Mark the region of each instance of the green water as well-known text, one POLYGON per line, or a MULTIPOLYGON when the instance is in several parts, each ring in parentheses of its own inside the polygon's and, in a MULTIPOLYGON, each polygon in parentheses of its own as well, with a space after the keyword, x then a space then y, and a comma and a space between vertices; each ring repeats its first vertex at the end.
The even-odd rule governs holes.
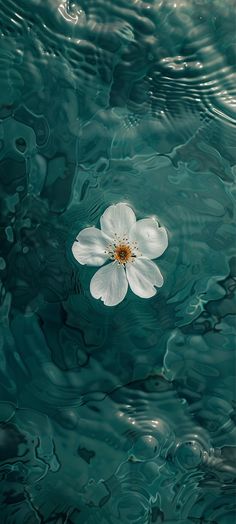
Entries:
POLYGON ((0 392, 0 524, 233 524, 235 516, 236 443, 235 344, 235 280, 236 276, 235 211, 236 140, 235 5, 233 0, 149 0, 0 0, 0 113, 1 273, 0 392), (72 256, 71 246, 79 230, 91 225, 98 225, 101 214, 111 203, 129 202, 139 218, 155 215, 168 230, 169 247, 157 262, 166 281, 155 297, 145 300, 129 292, 122 304, 109 308, 91 297, 89 287, 95 268, 78 265, 72 256))

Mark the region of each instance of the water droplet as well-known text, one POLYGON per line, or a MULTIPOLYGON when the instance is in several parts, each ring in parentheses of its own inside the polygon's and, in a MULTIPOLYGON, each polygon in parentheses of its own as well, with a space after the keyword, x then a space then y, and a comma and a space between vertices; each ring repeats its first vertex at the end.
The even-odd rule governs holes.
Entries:
POLYGON ((198 467, 202 463, 203 457, 203 449, 200 443, 196 441, 186 441, 178 444, 175 452, 175 457, 178 463, 183 467, 187 469, 192 469, 198 467))
POLYGON ((136 459, 143 460, 148 460, 152 459, 157 455, 159 450, 159 446, 158 442, 155 437, 154 437, 150 435, 143 435, 138 438, 134 444, 133 449, 133 453, 136 459))

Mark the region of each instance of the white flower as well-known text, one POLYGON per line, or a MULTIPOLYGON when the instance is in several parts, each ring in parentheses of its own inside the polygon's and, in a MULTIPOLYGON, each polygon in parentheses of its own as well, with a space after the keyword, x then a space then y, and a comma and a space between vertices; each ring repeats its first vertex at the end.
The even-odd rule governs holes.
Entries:
POLYGON ((152 260, 162 255, 168 244, 168 239, 166 229, 159 226, 155 218, 148 218, 136 221, 135 215, 132 209, 124 203, 120 203, 108 207, 100 218, 101 230, 94 227, 85 228, 79 233, 72 247, 72 251, 75 258, 81 265, 101 266, 108 260, 112 261, 100 268, 94 275, 90 284, 90 290, 93 297, 102 300, 106 306, 114 306, 120 303, 125 297, 129 285, 133 293, 143 298, 148 298, 156 295, 156 287, 163 286, 163 278, 161 272, 152 260))

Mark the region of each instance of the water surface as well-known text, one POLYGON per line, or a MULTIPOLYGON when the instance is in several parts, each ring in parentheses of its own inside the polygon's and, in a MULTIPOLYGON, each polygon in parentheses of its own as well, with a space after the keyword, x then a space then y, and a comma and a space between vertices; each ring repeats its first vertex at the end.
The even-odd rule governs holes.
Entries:
POLYGON ((147 2, 139 0, 0 0, 0 169, 1 215, 0 456, 0 476, 1 524, 233 524, 235 512, 236 404, 235 385, 235 183, 236 167, 235 148, 236 96, 235 51, 235 5, 233 0, 151 0, 147 2), (86 226, 99 224, 99 218, 108 205, 122 201, 129 202, 139 219, 155 215, 168 231, 170 246, 158 262, 166 282, 153 299, 143 300, 130 293, 120 305, 110 309, 91 297, 88 286, 95 269, 79 266, 71 255, 71 246, 77 233, 86 226))

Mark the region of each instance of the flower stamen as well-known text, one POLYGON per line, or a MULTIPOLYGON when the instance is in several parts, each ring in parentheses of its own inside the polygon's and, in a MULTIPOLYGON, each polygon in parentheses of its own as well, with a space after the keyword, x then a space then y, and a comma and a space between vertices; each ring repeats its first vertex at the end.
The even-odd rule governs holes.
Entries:
POLYGON ((138 249, 137 242, 129 241, 127 235, 122 236, 124 237, 118 237, 116 234, 113 242, 109 245, 106 252, 112 260, 116 261, 120 265, 124 266, 129 262, 133 262, 137 256, 141 256, 138 249))
POLYGON ((121 244, 117 246, 116 247, 114 253, 114 259, 118 261, 118 262, 122 264, 126 264, 132 257, 132 252, 130 246, 126 244, 121 244))

